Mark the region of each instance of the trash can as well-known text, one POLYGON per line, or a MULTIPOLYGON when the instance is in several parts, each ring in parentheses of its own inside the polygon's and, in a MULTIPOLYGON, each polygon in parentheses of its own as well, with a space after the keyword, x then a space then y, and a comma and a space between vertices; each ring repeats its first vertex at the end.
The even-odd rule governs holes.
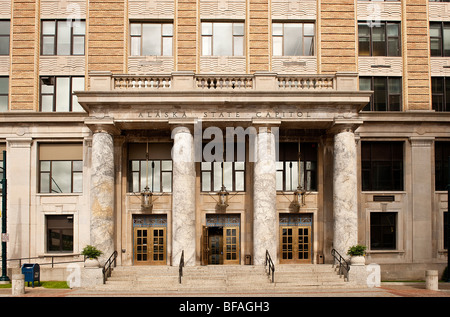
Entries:
POLYGON ((40 268, 39 264, 35 263, 33 264, 23 264, 22 269, 22 273, 24 276, 24 281, 27 282, 28 287, 30 282, 32 283, 32 287, 34 288, 34 282, 38 280, 38 285, 40 285, 40 268))
POLYGON ((251 265, 251 255, 245 255, 245 265, 251 265))

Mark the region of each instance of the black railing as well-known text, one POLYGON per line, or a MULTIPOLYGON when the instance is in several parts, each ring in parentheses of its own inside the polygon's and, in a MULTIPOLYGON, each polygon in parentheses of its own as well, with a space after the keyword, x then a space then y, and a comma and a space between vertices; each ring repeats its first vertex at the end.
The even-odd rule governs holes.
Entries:
POLYGON ((266 250, 265 263, 265 265, 266 269, 268 265, 268 273, 266 273, 270 276, 271 274, 271 280, 272 284, 274 281, 274 277, 275 267, 268 250, 266 250))
POLYGON ((350 269, 350 266, 348 262, 334 249, 332 249, 331 254, 333 257, 333 267, 335 267, 337 261, 339 265, 339 276, 345 275, 344 276, 348 282, 349 280, 348 273, 350 269))
POLYGON ((184 251, 183 249, 181 256, 179 266, 179 282, 181 285, 183 273, 184 261, 184 251))
MULTIPOLYGON (((40 260, 38 261, 33 261, 39 264, 40 266, 45 265, 51 265, 51 268, 54 268, 55 265, 62 264, 76 263, 80 262, 84 262, 87 256, 83 256, 83 259, 78 260, 64 261, 59 261, 55 262, 55 258, 70 257, 79 257, 82 255, 80 254, 71 254, 66 256, 56 255, 55 256, 49 255, 37 257, 29 257, 19 258, 7 259, 7 261, 18 261, 19 263, 19 267, 22 267, 22 262, 29 262, 27 263, 33 262, 30 260, 40 260), (50 258, 52 262, 41 262, 48 258, 50 258)), ((1 256, 0 259, 1 261, 1 256)))
POLYGON ((111 277, 112 267, 113 264, 115 268, 116 266, 116 259, 118 254, 117 251, 114 251, 105 263, 102 269, 103 275, 103 284, 107 283, 106 282, 107 277, 111 277))

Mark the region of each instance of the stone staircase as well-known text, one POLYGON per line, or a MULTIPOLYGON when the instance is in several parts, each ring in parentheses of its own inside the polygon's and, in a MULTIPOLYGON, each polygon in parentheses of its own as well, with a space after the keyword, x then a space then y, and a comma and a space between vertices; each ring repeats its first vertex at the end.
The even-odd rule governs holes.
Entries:
POLYGON ((178 267, 164 266, 119 266, 114 269, 106 284, 95 286, 92 290, 100 291, 129 292, 141 292, 159 294, 195 293, 202 294, 271 293, 294 292, 304 289, 333 288, 348 288, 354 286, 344 281, 343 277, 339 277, 332 266, 327 264, 320 265, 276 265, 275 280, 272 284, 264 266, 236 265, 229 266, 219 265, 184 267, 183 272, 182 283, 179 284, 178 267))

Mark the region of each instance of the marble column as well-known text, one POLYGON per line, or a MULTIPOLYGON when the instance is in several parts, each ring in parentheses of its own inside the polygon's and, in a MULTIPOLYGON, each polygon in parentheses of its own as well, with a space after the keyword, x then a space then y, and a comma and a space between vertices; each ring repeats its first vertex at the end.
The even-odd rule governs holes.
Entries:
POLYGON ((114 252, 114 192, 114 147, 113 136, 106 132, 100 132, 94 132, 92 142, 91 184, 90 195, 91 213, 90 236, 91 245, 96 247, 104 253, 99 259, 101 264, 114 252))
POLYGON ((255 148, 256 158, 254 166, 253 193, 253 202, 254 206, 253 215, 253 243, 254 247, 253 254, 254 258, 252 262, 256 265, 263 265, 265 261, 265 254, 267 249, 275 263, 276 262, 277 252, 277 231, 276 194, 276 148, 275 137, 270 128, 260 128, 256 141, 255 148))
POLYGON ((357 156, 354 132, 350 129, 342 129, 335 134, 334 141, 333 200, 334 224, 334 233, 333 248, 337 250, 343 257, 347 257, 348 248, 356 244, 358 239, 357 198, 357 156))
POLYGON ((172 205, 173 238, 172 245, 172 265, 175 266, 179 265, 181 254, 184 250, 184 259, 186 267, 195 265, 195 243, 196 239, 195 206, 195 182, 196 178, 194 156, 194 138, 189 128, 182 126, 177 126, 172 131, 173 146, 172 150, 173 172, 172 205))

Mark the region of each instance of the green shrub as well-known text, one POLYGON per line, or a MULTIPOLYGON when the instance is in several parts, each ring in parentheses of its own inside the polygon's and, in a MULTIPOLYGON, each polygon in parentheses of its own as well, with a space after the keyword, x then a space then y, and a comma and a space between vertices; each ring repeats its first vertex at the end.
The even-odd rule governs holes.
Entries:
POLYGON ((355 245, 351 247, 350 247, 347 253, 348 255, 353 256, 364 256, 365 254, 366 246, 360 245, 355 245))
POLYGON ((91 245, 87 245, 82 251, 81 254, 91 259, 96 259, 103 253, 95 247, 91 245))

